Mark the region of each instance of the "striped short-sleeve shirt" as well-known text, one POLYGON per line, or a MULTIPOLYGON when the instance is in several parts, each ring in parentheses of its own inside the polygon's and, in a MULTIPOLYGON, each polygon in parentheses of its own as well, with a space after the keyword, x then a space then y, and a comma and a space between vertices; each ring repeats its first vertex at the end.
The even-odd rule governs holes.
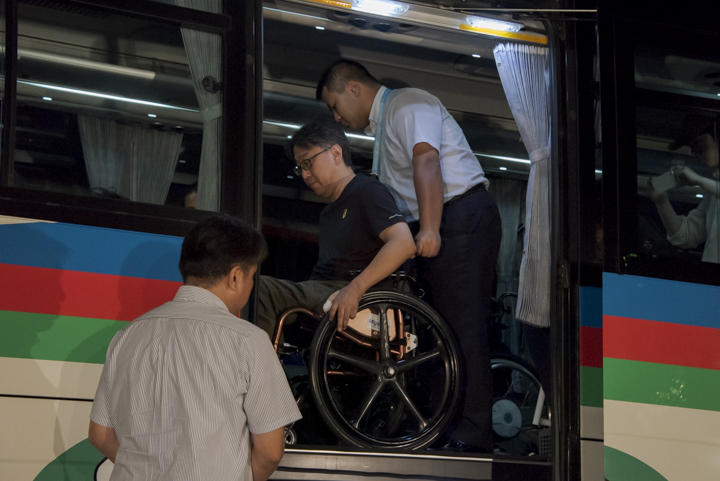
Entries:
POLYGON ((287 425, 301 417, 279 362, 265 332, 253 325, 230 314, 222 301, 206 289, 182 285, 173 301, 147 313, 116 334, 109 347, 90 417, 95 423, 115 429, 120 444, 111 480, 252 480, 250 461, 250 434, 262 434, 287 425))

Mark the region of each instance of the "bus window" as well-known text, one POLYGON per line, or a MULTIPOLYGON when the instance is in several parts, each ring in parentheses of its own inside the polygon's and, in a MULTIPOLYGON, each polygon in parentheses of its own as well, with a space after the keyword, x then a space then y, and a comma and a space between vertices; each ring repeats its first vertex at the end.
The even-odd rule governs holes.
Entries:
POLYGON ((160 205, 172 205, 218 211, 220 186, 219 159, 222 104, 219 91, 221 79, 222 43, 219 35, 98 11, 78 9, 70 10, 60 6, 19 4, 16 145, 10 186, 83 196, 104 197, 160 205))
MULTIPOLYGON (((635 48, 635 82, 637 103, 636 109, 638 200, 638 253, 659 257, 671 257, 693 262, 720 263, 720 240, 718 236, 719 195, 718 172, 718 114, 707 108, 699 109, 699 100, 706 107, 719 103, 717 78, 720 74, 720 57, 701 56, 699 51, 666 47, 662 48, 640 44, 635 48)), ((720 106, 714 105, 715 111, 720 110, 720 106)))
POLYGON ((717 126, 714 118, 709 116, 639 107, 637 111, 638 133, 638 189, 640 196, 638 203, 639 248, 641 252, 657 255, 681 257, 715 263, 719 263, 717 230, 718 202, 717 192, 718 154, 716 139, 717 126))

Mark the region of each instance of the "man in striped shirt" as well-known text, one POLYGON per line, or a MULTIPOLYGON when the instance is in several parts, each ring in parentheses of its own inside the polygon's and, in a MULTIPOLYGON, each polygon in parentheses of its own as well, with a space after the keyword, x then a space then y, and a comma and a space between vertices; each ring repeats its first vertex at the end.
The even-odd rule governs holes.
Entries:
POLYGON ((147 313, 116 334, 109 347, 90 417, 89 440, 115 464, 111 480, 265 480, 274 472, 284 453, 284 427, 301 417, 281 367, 265 332, 237 316, 248 300, 257 266, 267 254, 267 247, 260 233, 248 224, 229 216, 218 216, 204 219, 194 227, 183 242, 179 267, 185 281, 173 300, 147 313))

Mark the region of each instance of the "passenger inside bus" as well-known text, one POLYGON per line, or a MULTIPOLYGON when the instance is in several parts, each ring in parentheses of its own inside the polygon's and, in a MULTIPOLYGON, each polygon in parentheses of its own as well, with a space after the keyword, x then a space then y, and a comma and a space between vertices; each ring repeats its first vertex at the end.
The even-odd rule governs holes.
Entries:
POLYGON ((684 121, 682 134, 667 147, 674 152, 685 145, 690 146, 692 152, 702 163, 697 170, 708 171, 708 177, 701 175, 687 165, 675 165, 667 173, 649 180, 647 185, 649 197, 654 202, 667 233, 667 239, 672 245, 684 248, 694 248, 704 243, 702 262, 720 263, 720 249, 718 235, 718 221, 720 197, 720 182, 718 182, 718 149, 715 125, 711 118, 690 114, 684 121), (671 188, 697 185, 703 192, 703 201, 686 215, 678 215, 665 192, 671 188))
POLYGON ((258 288, 258 325, 272 336, 278 318, 282 312, 292 307, 302 306, 321 314, 326 300, 333 294, 330 318, 338 317, 338 331, 347 327, 350 318, 355 317, 360 299, 368 289, 394 272, 416 252, 409 227, 398 210, 388 189, 378 181, 362 174, 354 174, 349 143, 341 126, 328 119, 318 119, 303 126, 292 138, 292 150, 296 164, 295 171, 316 194, 330 200, 320 216, 320 238, 319 257, 309 281, 296 282, 265 276, 260 277, 258 288), (353 277, 355 271, 362 271, 353 277))
POLYGON ((462 451, 492 452, 493 446, 491 424, 491 400, 487 393, 492 391, 487 323, 494 286, 494 275, 500 247, 501 223, 498 208, 486 188, 489 183, 458 124, 436 97, 423 90, 412 88, 391 90, 379 83, 360 63, 342 58, 329 67, 322 76, 316 90, 317 99, 325 102, 334 114, 335 120, 351 130, 375 136, 373 171, 390 190, 401 212, 410 224, 416 243, 416 268, 429 302, 449 325, 458 341, 464 365, 461 377, 461 401, 456 418, 447 433, 449 440, 445 448, 462 451))

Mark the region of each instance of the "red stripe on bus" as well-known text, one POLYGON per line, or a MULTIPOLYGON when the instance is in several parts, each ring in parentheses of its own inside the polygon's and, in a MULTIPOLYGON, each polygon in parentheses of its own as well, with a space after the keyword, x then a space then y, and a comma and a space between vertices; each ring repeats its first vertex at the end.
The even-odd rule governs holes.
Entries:
POLYGON ((172 299, 181 283, 168 281, 44 268, 1 264, 0 269, 0 310, 130 321, 150 310, 172 299))
POLYGON ((604 330, 604 357, 707 369, 720 370, 720 329, 630 318, 604 315, 603 320, 604 330))
POLYGON ((580 326, 580 366, 603 368, 603 329, 583 326, 580 326))

